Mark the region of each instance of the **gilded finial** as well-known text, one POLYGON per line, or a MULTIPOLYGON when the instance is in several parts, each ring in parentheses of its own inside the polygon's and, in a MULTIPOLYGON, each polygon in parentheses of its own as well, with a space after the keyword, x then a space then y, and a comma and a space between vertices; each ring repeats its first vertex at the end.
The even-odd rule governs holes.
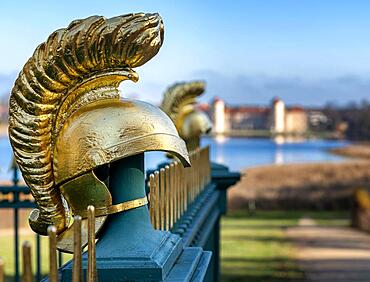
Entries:
POLYGON ((54 225, 58 234, 68 227, 70 215, 69 210, 55 182, 55 164, 58 163, 54 159, 56 138, 69 117, 73 115, 79 108, 95 101, 119 97, 118 84, 124 80, 138 81, 138 76, 133 68, 143 65, 158 52, 163 40, 163 25, 161 17, 157 14, 149 14, 137 13, 107 19, 101 16, 92 16, 85 19, 75 20, 66 28, 59 29, 51 34, 46 41, 38 46, 19 74, 11 93, 9 113, 9 136, 16 160, 25 181, 30 188, 39 208, 31 212, 29 222, 32 229, 39 234, 46 235, 48 225, 54 225))
POLYGON ((205 113, 197 109, 196 105, 197 103, 196 98, 201 95, 205 90, 205 81, 192 81, 190 82, 186 82, 176 83, 168 88, 164 94, 161 106, 162 110, 169 115, 175 124, 181 138, 185 140, 188 150, 192 151, 199 147, 200 143, 200 138, 202 134, 208 134, 211 130, 211 122, 205 113))

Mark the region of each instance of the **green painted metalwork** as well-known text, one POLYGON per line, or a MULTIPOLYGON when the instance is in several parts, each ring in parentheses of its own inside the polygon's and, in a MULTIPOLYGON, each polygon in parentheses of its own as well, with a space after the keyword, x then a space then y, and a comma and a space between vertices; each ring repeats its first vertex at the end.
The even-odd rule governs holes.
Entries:
MULTIPOLYGON (((124 212, 111 215, 102 231, 100 240, 96 246, 96 262, 99 281, 198 281, 203 280, 207 272, 212 253, 206 252, 201 248, 184 247, 183 240, 180 236, 167 231, 154 230, 150 221, 148 207, 144 206, 124 212)), ((111 163, 110 171, 109 188, 115 201, 120 202, 131 200, 145 195, 144 174, 144 161, 143 153, 111 163)), ((72 263, 67 263, 60 271, 62 281, 70 281, 72 272, 72 263)), ((83 267, 86 272, 87 257, 85 253, 83 261, 83 267)))

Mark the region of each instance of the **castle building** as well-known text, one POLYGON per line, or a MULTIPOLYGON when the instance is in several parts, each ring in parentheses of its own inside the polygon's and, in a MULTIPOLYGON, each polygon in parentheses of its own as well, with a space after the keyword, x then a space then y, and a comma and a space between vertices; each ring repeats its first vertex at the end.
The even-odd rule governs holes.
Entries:
POLYGON ((216 134, 221 134, 226 132, 227 130, 226 126, 225 107, 225 102, 217 97, 214 99, 213 106, 213 112, 212 119, 214 123, 214 129, 213 129, 216 134))
POLYGON ((308 129, 308 122, 307 115, 304 109, 300 107, 294 107, 289 109, 286 113, 285 120, 285 133, 303 133, 307 131, 308 129))
POLYGON ((306 132, 308 128, 308 124, 307 115, 305 111, 302 107, 296 107, 286 108, 284 102, 278 98, 274 98, 272 105, 272 116, 271 131, 275 133, 302 133, 306 132))
POLYGON ((270 107, 256 106, 232 106, 226 105, 224 101, 219 98, 215 98, 209 107, 203 107, 203 110, 208 111, 209 114, 214 124, 213 132, 217 134, 226 134, 233 131, 254 130, 268 130, 274 133, 280 134, 287 133, 303 133, 307 131, 308 125, 307 112, 301 107, 286 107, 283 101, 278 98, 274 99, 270 107))
POLYGON ((286 111, 284 102, 281 100, 277 98, 276 97, 273 101, 272 106, 272 121, 271 130, 276 133, 281 133, 285 132, 286 115, 286 111))

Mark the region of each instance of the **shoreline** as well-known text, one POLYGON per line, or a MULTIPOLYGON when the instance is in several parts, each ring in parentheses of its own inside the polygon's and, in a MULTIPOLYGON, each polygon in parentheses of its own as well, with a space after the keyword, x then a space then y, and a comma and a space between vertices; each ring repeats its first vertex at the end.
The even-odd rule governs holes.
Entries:
POLYGON ((338 135, 336 132, 327 131, 325 132, 315 132, 309 131, 300 133, 294 132, 278 133, 272 132, 269 130, 232 130, 234 131, 229 131, 222 133, 211 132, 210 134, 202 137, 209 136, 213 138, 245 138, 261 138, 274 139, 276 138, 304 140, 320 139, 333 140, 343 140, 343 136, 338 135))
POLYGON ((359 159, 366 159, 370 160, 370 142, 361 142, 357 143, 342 147, 329 150, 330 152, 331 153, 342 156, 347 157, 359 159))
POLYGON ((359 159, 342 162, 328 163, 311 163, 272 165, 248 168, 241 171, 242 175, 241 181, 228 191, 228 207, 233 210, 242 209, 279 209, 292 210, 305 208, 310 209, 322 210, 331 209, 346 209, 350 207, 352 195, 355 189, 360 188, 370 190, 370 160, 359 159))

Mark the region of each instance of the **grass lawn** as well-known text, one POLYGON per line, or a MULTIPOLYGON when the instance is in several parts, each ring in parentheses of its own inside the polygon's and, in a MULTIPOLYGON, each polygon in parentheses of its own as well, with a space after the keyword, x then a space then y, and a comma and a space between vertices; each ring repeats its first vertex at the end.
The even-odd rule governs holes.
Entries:
MULTIPOLYGON (((314 212, 258 211, 252 215, 247 212, 241 211, 236 212, 230 212, 221 220, 221 255, 222 281, 250 281, 257 282, 266 281, 270 282, 283 281, 301 281, 303 278, 303 273, 299 271, 293 259, 295 250, 294 246, 284 237, 284 228, 291 226, 297 225, 299 219, 305 216, 315 219, 318 224, 342 226, 348 225, 348 214, 341 212, 314 212)), ((14 272, 13 235, 9 234, 0 234, 0 255, 5 263, 6 282, 10 282, 14 272)), ((48 243, 47 238, 43 237, 41 241, 42 259, 42 269, 43 273, 47 273, 48 269, 48 243)), ((34 259, 33 262, 35 262, 35 235, 21 235, 20 242, 27 240, 31 242, 34 259)), ((64 255, 64 261, 70 259, 70 255, 64 255)), ((35 272, 35 263, 33 263, 33 269, 35 272)))
POLYGON ((222 281, 248 281, 259 282, 266 281, 270 282, 281 281, 302 281, 304 277, 294 261, 295 247, 284 237, 284 228, 291 226, 297 225, 299 219, 305 216, 316 220, 317 224, 328 225, 343 226, 348 225, 348 214, 341 212, 310 212, 276 211, 259 211, 252 215, 247 212, 239 211, 237 212, 230 212, 222 219, 221 226, 221 261, 222 281))
MULTIPOLYGON (((0 233, 0 256, 3 260, 5 265, 5 282, 9 282, 13 281, 15 260, 14 251, 14 245, 13 236, 10 234, 4 234, 6 235, 0 233)), ((20 237, 20 247, 19 245, 20 259, 19 269, 21 273, 22 263, 22 259, 21 254, 22 250, 22 243, 27 240, 31 243, 32 248, 31 252, 33 265, 32 266, 34 272, 36 272, 36 256, 35 252, 36 248, 36 236, 32 234, 21 234, 20 237)), ((42 268, 42 273, 47 274, 49 268, 48 241, 47 237, 41 236, 41 259, 42 263, 41 270, 42 268)), ((63 261, 65 262, 71 259, 71 255, 67 254, 63 254, 63 261)))

